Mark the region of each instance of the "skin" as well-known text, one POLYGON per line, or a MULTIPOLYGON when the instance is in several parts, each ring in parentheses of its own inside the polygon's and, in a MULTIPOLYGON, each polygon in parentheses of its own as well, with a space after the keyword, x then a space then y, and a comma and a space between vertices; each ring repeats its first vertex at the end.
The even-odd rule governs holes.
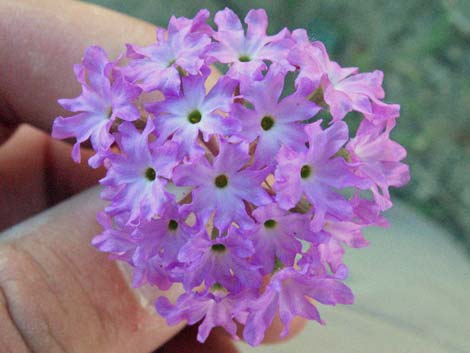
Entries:
MULTIPOLYGON (((159 348, 157 352, 182 352, 181 347, 193 347, 195 352, 236 352, 233 342, 220 330, 215 330, 204 345, 195 342, 196 328, 170 327, 154 311, 152 300, 160 294, 154 289, 134 290, 129 286, 125 270, 89 245, 91 237, 100 231, 94 215, 104 206, 99 201, 98 188, 93 187, 103 175, 103 170, 92 170, 84 163, 76 166, 70 158, 71 147, 65 142, 52 140, 48 134, 54 118, 65 113, 56 102, 59 97, 76 97, 81 92, 72 72, 73 64, 79 62, 87 45, 98 44, 103 46, 111 57, 116 57, 128 42, 146 46, 155 39, 155 28, 148 23, 92 5, 69 1, 41 0, 40 8, 36 1, 0 0, 0 147, 0 352, 89 352, 116 353, 125 352, 146 353, 159 348)), ((277 320, 266 334, 266 342, 278 341, 280 324, 277 320)), ((292 334, 299 331, 304 322, 296 321, 291 328, 292 334)), ((174 288, 169 295, 173 301, 180 292, 174 288)), ((86 161, 90 152, 84 149, 81 157, 86 161)))

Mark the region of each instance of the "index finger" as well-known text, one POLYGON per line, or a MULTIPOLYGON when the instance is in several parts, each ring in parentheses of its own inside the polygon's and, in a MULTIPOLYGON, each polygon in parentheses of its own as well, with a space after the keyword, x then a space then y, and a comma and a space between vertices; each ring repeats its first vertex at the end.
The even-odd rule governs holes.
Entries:
POLYGON ((122 14, 93 5, 72 1, 42 0, 39 7, 37 1, 27 0, 5 0, 0 3, 0 68, 1 75, 0 84, 0 123, 7 125, 16 125, 20 123, 28 123, 47 131, 51 128, 53 119, 64 112, 57 102, 59 98, 77 96, 81 90, 74 77, 72 67, 82 57, 86 47, 95 44, 102 46, 111 57, 116 57, 124 48, 124 43, 146 44, 155 40, 155 27, 149 24, 122 14))

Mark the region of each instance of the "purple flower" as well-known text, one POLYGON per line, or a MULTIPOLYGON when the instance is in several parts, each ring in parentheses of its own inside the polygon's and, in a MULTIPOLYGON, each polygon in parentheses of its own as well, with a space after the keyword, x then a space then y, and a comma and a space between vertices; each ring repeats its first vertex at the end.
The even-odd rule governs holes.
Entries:
POLYGON ((186 244, 193 234, 200 231, 196 225, 192 227, 185 222, 189 215, 180 212, 176 204, 171 203, 166 206, 164 211, 160 218, 152 221, 153 232, 158 243, 158 252, 161 262, 168 266, 179 265, 178 255, 182 247, 186 244))
POLYGON ((353 208, 357 224, 358 223, 366 226, 375 225, 373 226, 385 227, 389 226, 388 221, 381 214, 382 211, 379 205, 373 200, 364 199, 360 197, 359 192, 356 192, 350 201, 353 208))
POLYGON ((200 131, 205 142, 208 142, 211 135, 218 134, 222 136, 235 132, 238 128, 237 121, 224 117, 222 113, 228 112, 233 98, 233 92, 237 82, 227 77, 221 78, 206 96, 205 82, 209 73, 206 69, 203 76, 182 77, 182 85, 183 89, 180 95, 168 96, 165 101, 147 105, 147 110, 156 115, 155 123, 156 129, 159 133, 159 141, 163 142, 171 136, 173 141, 178 142, 186 153, 193 155, 204 150, 196 144, 200 131))
POLYGON ((285 74, 271 68, 262 81, 242 80, 241 89, 241 95, 253 105, 254 109, 249 109, 240 104, 233 104, 231 116, 240 120, 242 128, 238 135, 246 141, 251 142, 257 139, 255 158, 258 163, 273 165, 281 145, 285 145, 297 151, 301 151, 304 147, 307 137, 304 131, 302 121, 309 119, 318 113, 320 109, 317 105, 309 101, 306 97, 309 93, 300 88, 293 94, 279 101, 284 86, 285 74))
POLYGON ((355 73, 351 75, 352 68, 341 68, 336 63, 332 62, 331 68, 328 77, 322 76, 321 86, 324 92, 324 100, 330 107, 330 111, 334 120, 341 120, 346 114, 352 110, 371 115, 373 111, 372 103, 384 97, 382 86, 383 74, 379 69, 371 73, 355 73))
POLYGON ((243 335, 245 341, 252 345, 258 345, 263 340, 265 331, 270 325, 276 313, 279 313, 280 319, 284 326, 281 336, 287 336, 289 329, 289 325, 292 319, 296 316, 300 316, 308 319, 315 320, 323 324, 318 311, 308 297, 326 305, 347 304, 352 304, 354 299, 351 290, 337 279, 325 277, 315 277, 304 270, 298 271, 290 267, 277 272, 272 278, 264 293, 250 305, 250 313, 247 319, 243 335))
POLYGON ((102 193, 102 197, 112 202, 104 209, 111 215, 116 215, 125 212, 129 212, 129 223, 138 223, 140 219, 148 220, 157 215, 169 201, 174 199, 173 195, 166 191, 165 187, 167 180, 171 178, 173 169, 178 163, 176 159, 178 151, 178 145, 169 141, 165 145, 150 144, 149 137, 154 131, 153 122, 149 118, 142 134, 130 123, 124 123, 119 126, 119 133, 116 138, 121 151, 121 154, 113 154, 108 157, 108 173, 100 182, 105 188, 102 193))
POLYGON ((257 266, 250 264, 249 257, 254 254, 254 250, 252 242, 241 232, 232 227, 226 236, 220 236, 210 240, 205 231, 191 238, 187 243, 179 252, 178 259, 182 263, 187 265, 185 273, 184 282, 185 289, 188 291, 202 283, 208 288, 217 283, 218 283, 231 292, 238 292, 243 288, 259 288, 263 279, 257 266))
POLYGON ((200 9, 196 15, 193 19, 189 19, 184 17, 180 17, 176 18, 173 15, 169 22, 174 26, 175 30, 183 30, 190 27, 190 33, 196 33, 205 34, 209 36, 213 35, 214 31, 211 26, 207 24, 207 20, 210 16, 210 12, 206 9, 200 9))
POLYGON ((253 262, 262 266, 263 274, 268 274, 272 272, 275 262, 277 257, 285 266, 294 266, 295 256, 301 252, 301 243, 295 238, 298 236, 303 237, 310 232, 309 227, 309 219, 303 215, 290 213, 281 209, 274 203, 258 208, 253 212, 253 216, 257 222, 254 229, 250 231, 255 250, 253 257, 253 262))
POLYGON ((57 117, 53 129, 55 138, 77 138, 72 154, 75 161, 80 160, 80 144, 89 139, 96 154, 88 162, 94 168, 102 164, 106 169, 101 197, 110 202, 97 217, 104 230, 91 241, 97 249, 133 266, 133 286, 149 284, 165 290, 174 284, 181 285, 185 291, 174 304, 164 297, 158 299, 156 309, 171 325, 185 320, 190 324, 199 323, 198 341, 205 341, 214 327, 221 326, 236 339, 237 324, 245 325, 244 338, 251 345, 259 344, 276 315, 282 320, 285 336, 295 315, 322 322, 316 304, 349 304, 353 302, 352 291, 342 283, 350 273, 342 258, 348 248, 360 248, 367 245, 362 229, 372 225, 387 226, 382 212, 391 206, 389 187, 404 185, 409 179, 409 168, 402 162, 406 154, 404 148, 389 138, 400 111, 399 105, 383 103, 382 72, 358 73, 358 68, 343 68, 330 59, 323 43, 310 41, 305 30, 284 30, 273 36, 267 36, 268 19, 264 10, 251 10, 245 18, 246 28, 232 10, 225 9, 216 14, 217 33, 207 23, 209 12, 202 9, 193 19, 172 17, 167 28, 157 30, 157 42, 145 48, 127 44, 127 63, 118 59, 112 63, 100 47, 90 47, 74 72, 84 91, 78 98, 59 100, 63 107, 77 114, 69 118, 57 117), (350 139, 348 127, 342 120, 349 111, 359 111, 360 121, 356 136, 350 139), (212 64, 218 64, 224 73, 214 86, 208 79, 212 64), (333 117, 328 123, 315 117, 322 107, 333 117))
POLYGON ((323 237, 322 241, 318 245, 318 249, 324 262, 328 264, 333 273, 337 273, 344 265, 342 260, 344 253, 343 244, 353 248, 360 248, 368 246, 368 241, 363 237, 362 230, 363 226, 350 221, 339 221, 332 218, 326 219, 322 230, 318 232, 317 236, 323 237))
POLYGON ((166 297, 159 297, 156 303, 156 308, 159 314, 166 318, 168 325, 174 325, 181 321, 185 320, 190 325, 194 324, 202 320, 199 326, 197 340, 204 343, 213 328, 219 326, 225 328, 233 338, 238 339, 236 334, 237 326, 233 320, 236 319, 240 322, 239 318, 246 310, 247 302, 250 296, 245 293, 234 295, 223 296, 218 292, 214 293, 208 292, 203 294, 195 292, 182 294, 173 306, 166 297))
POLYGON ((385 121, 397 118, 400 114, 400 105, 396 104, 387 104, 379 100, 371 100, 371 113, 365 112, 364 117, 370 121, 375 124, 383 124, 385 121))
POLYGON ((133 280, 133 286, 138 287, 146 283, 155 285, 162 290, 166 290, 170 288, 172 284, 169 272, 166 265, 161 259, 159 251, 160 247, 159 242, 159 236, 161 236, 161 228, 152 221, 144 221, 139 224, 130 235, 131 238, 135 245, 135 248, 130 262, 134 269, 133 280))
POLYGON ((131 59, 128 66, 122 69, 125 76, 147 91, 158 89, 166 93, 175 93, 180 91, 180 74, 178 70, 183 70, 187 73, 194 75, 199 73, 205 61, 203 54, 211 42, 209 35, 213 32, 205 22, 209 16, 208 10, 200 10, 193 20, 172 17, 169 23, 168 30, 157 28, 157 43, 147 47, 139 47, 131 44, 127 44, 127 56, 131 59))
POLYGON ((119 259, 131 263, 132 256, 135 249, 135 243, 130 239, 130 234, 134 231, 135 227, 126 224, 127 218, 121 216, 111 217, 104 212, 97 213, 97 220, 103 229, 103 232, 93 238, 91 243, 99 250, 103 252, 110 253, 110 257, 114 259, 119 259))
POLYGON ((206 223, 214 212, 214 224, 221 232, 225 231, 232 222, 236 222, 241 228, 246 229, 253 225, 253 221, 247 213, 245 203, 249 202, 257 206, 263 206, 273 201, 261 184, 270 172, 266 169, 259 170, 243 167, 249 162, 248 145, 243 143, 236 144, 220 141, 220 151, 211 164, 207 161, 206 157, 202 156, 187 164, 178 166, 174 172, 173 179, 176 185, 194 187, 191 204, 183 205, 182 208, 193 211, 201 222, 206 223))
POLYGON ((391 207, 392 205, 388 188, 391 186, 399 187, 405 185, 410 179, 409 167, 400 161, 406 157, 406 150, 396 142, 391 140, 389 136, 391 131, 395 125, 395 119, 391 119, 375 125, 367 120, 362 121, 356 136, 347 144, 346 148, 350 155, 351 165, 354 166, 355 172, 358 176, 368 179, 372 182, 371 189, 375 199, 381 210, 385 210, 391 207))
POLYGON ((266 13, 263 9, 255 10, 250 10, 245 18, 245 22, 247 25, 247 32, 245 37, 244 30, 239 18, 232 10, 226 8, 215 15, 215 22, 218 27, 218 31, 213 36, 217 42, 212 44, 207 54, 210 57, 222 63, 231 65, 227 75, 236 78, 243 76, 254 77, 258 79, 262 77, 262 71, 267 69, 266 60, 278 65, 285 71, 293 70, 294 68, 287 60, 287 54, 293 42, 289 37, 289 31, 285 29, 273 36, 267 36, 266 31, 268 24, 268 19, 266 13))
POLYGON ((277 193, 276 200, 283 209, 289 209, 295 206, 304 194, 314 207, 314 218, 312 224, 312 229, 317 230, 321 229, 326 213, 341 219, 350 219, 353 215, 353 211, 349 202, 335 190, 351 186, 364 187, 366 182, 352 173, 343 158, 333 156, 348 141, 348 129, 346 124, 340 121, 335 123, 325 130, 320 127, 321 120, 304 127, 309 139, 309 148, 302 154, 283 146, 278 155, 278 165, 275 172, 276 183, 272 186, 277 193))
POLYGON ((181 277, 181 268, 183 265, 178 260, 178 255, 181 249, 188 241, 192 234, 198 230, 186 224, 186 216, 179 213, 176 204, 170 204, 166 208, 161 217, 141 224, 132 235, 133 240, 138 244, 137 248, 132 259, 135 269, 134 280, 138 284, 142 284, 146 279, 149 283, 157 285, 161 289, 168 289, 172 282, 179 281, 181 277), (168 288, 163 288, 166 284, 168 288))
POLYGON ((99 235, 93 238, 92 244, 102 252, 109 252, 112 258, 125 261, 131 265, 134 269, 132 285, 138 287, 146 282, 157 286, 163 290, 167 290, 172 284, 169 274, 159 256, 159 244, 155 235, 159 235, 154 228, 153 222, 142 222, 138 227, 130 226, 125 223, 125 218, 119 216, 114 218, 114 223, 107 214, 102 213, 98 215, 98 221, 104 227, 104 231, 99 235))
POLYGON ((125 215, 114 217, 114 224, 110 217, 104 213, 99 214, 98 220, 104 229, 103 233, 93 239, 92 244, 101 251, 110 253, 113 258, 119 259, 127 262, 134 267, 133 287, 137 287, 146 282, 157 286, 161 289, 168 289, 171 285, 180 275, 177 267, 182 265, 178 260, 178 254, 181 248, 185 245, 192 234, 198 230, 186 224, 187 215, 179 213, 176 204, 170 204, 166 206, 165 211, 158 219, 154 218, 148 221, 142 220, 138 226, 128 225, 125 215))
POLYGON ((309 39, 305 30, 296 30, 291 34, 297 43, 293 48, 289 56, 290 62, 300 68, 300 72, 296 82, 300 82, 304 78, 311 80, 315 89, 321 89, 323 93, 323 98, 330 108, 330 112, 333 117, 333 121, 340 120, 349 112, 353 110, 369 115, 373 115, 373 104, 381 104, 380 99, 384 98, 384 92, 382 88, 383 73, 377 70, 371 73, 363 73, 359 74, 357 68, 343 68, 335 62, 330 60, 325 47, 322 43, 317 41, 312 43, 309 39))
POLYGON ((103 154, 107 152, 114 141, 113 137, 109 132, 116 119, 131 121, 139 119, 141 115, 132 102, 142 93, 139 88, 125 81, 119 73, 112 72, 116 62, 110 62, 104 50, 98 47, 89 47, 86 52, 81 64, 75 65, 74 70, 78 81, 82 86, 82 95, 72 99, 60 99, 59 103, 67 110, 78 114, 65 118, 60 116, 55 119, 52 132, 54 138, 62 139, 75 137, 77 141, 74 145, 72 152, 72 157, 76 163, 81 161, 80 144, 90 139, 92 145, 97 154, 89 160, 89 164, 94 168, 98 167, 103 158, 103 154))

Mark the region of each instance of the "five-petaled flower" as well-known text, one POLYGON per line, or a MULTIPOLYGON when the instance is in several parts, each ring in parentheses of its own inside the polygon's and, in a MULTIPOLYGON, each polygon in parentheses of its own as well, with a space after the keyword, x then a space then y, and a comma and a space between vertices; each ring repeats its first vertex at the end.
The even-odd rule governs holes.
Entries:
POLYGON ((214 327, 220 326, 237 339, 237 323, 244 325, 243 338, 251 345, 258 345, 277 314, 287 335, 292 318, 300 316, 323 323, 318 310, 319 305, 353 304, 353 293, 343 282, 350 273, 343 256, 348 247, 361 248, 368 244, 361 231, 367 226, 388 224, 381 213, 392 206, 389 188, 405 185, 409 179, 409 167, 402 162, 406 155, 405 149, 389 137, 400 111, 398 105, 383 102, 382 71, 362 73, 356 68, 344 68, 330 59, 325 46, 319 41, 311 42, 305 30, 282 30, 274 36, 267 35, 268 20, 265 10, 251 10, 245 18, 246 30, 233 10, 225 9, 215 15, 216 31, 207 22, 210 12, 201 9, 193 19, 171 17, 168 28, 157 30, 157 42, 145 47, 127 44, 126 60, 110 61, 102 48, 90 47, 75 72, 83 91, 79 98, 59 100, 64 108, 76 114, 67 118, 60 116, 54 121, 53 136, 60 138, 77 138, 71 154, 75 161, 80 161, 80 145, 88 140, 96 153, 89 161, 90 166, 106 168, 106 175, 100 182, 104 188, 101 197, 109 202, 97 218, 104 230, 91 241, 97 249, 133 266, 133 286, 149 284, 165 290, 178 283, 185 292, 173 303, 163 295, 155 302, 156 310, 172 325, 186 320, 189 324, 199 323, 197 340, 204 342, 214 327), (355 133, 348 128, 345 117, 352 110, 361 120, 355 133), (214 83, 210 64, 224 66, 219 79, 214 83))

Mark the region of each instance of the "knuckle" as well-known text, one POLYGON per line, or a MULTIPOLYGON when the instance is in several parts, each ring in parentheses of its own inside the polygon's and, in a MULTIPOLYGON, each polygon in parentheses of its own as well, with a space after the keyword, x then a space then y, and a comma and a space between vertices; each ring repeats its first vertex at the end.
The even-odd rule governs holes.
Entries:
POLYGON ((9 304, 6 296, 3 291, 2 287, 0 285, 0 351, 6 353, 28 353, 32 352, 24 340, 18 328, 15 324, 11 317, 9 308, 9 304))
POLYGON ((41 283, 43 275, 41 269, 28 252, 20 248, 13 243, 0 245, 0 297, 0 309, 4 317, 4 325, 9 330, 0 330, 0 343, 6 346, 17 347, 11 352, 66 352, 64 348, 54 335, 47 317, 42 313, 40 301, 45 300, 41 283))
POLYGON ((16 275, 21 274, 23 265, 25 264, 26 258, 22 250, 21 250, 13 243, 0 244, 0 281, 14 277, 16 275))
POLYGON ((17 275, 20 268, 19 263, 24 260, 20 260, 20 253, 11 245, 4 245, 0 246, 0 320, 1 324, 0 335, 0 351, 11 352, 23 352, 27 353, 32 352, 26 341, 24 336, 13 315, 12 311, 10 294, 7 289, 17 275))
POLYGON ((58 250, 50 250, 49 245, 37 241, 28 244, 13 241, 8 243, 0 243, 0 311, 4 312, 8 324, 15 333, 16 345, 22 345, 25 349, 6 350, 2 348, 2 341, 11 340, 11 335, 6 335, 6 331, 2 329, 2 319, 0 315, 0 353, 38 352, 39 353, 108 351, 103 347, 112 347, 119 330, 115 313, 111 312, 92 297, 93 289, 82 286, 83 274, 77 273, 77 268, 71 265, 71 260, 58 250), (83 336, 89 337, 83 341, 83 336))

